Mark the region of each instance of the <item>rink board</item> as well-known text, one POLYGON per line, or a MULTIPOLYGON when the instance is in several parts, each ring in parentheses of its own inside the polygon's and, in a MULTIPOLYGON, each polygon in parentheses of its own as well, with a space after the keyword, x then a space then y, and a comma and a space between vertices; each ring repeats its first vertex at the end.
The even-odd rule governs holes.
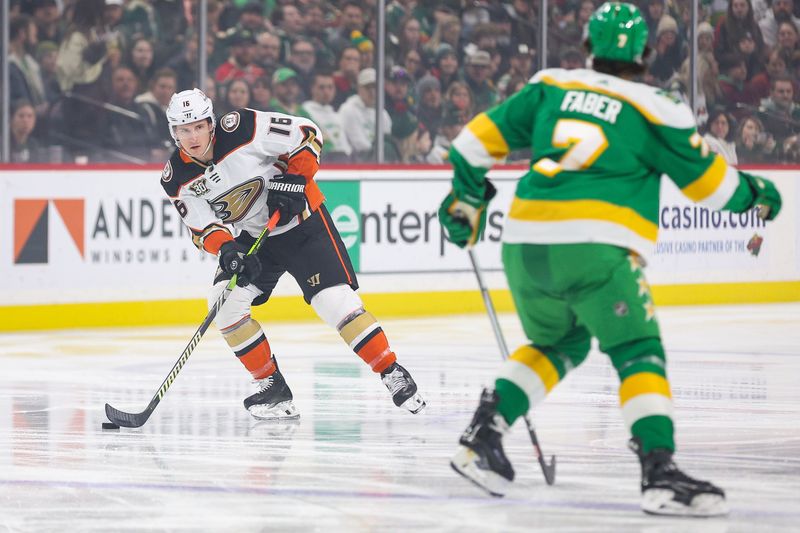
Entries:
MULTIPOLYGON (((205 313, 203 299, 216 266, 216 259, 195 249, 175 210, 159 186, 159 168, 67 167, 57 169, 5 167, 0 174, 0 266, 0 330, 107 325, 178 324, 199 322, 205 313)), ((400 316, 482 311, 482 304, 466 253, 445 241, 435 211, 449 188, 450 171, 444 168, 362 169, 324 169, 318 174, 330 211, 357 269, 363 297, 375 315, 400 316)), ((765 224, 751 214, 714 213, 693 205, 667 180, 663 180, 659 242, 646 270, 657 304, 749 303, 800 300, 800 233, 796 206, 800 197, 795 170, 767 170, 759 172, 776 181, 784 197, 784 209, 778 220, 765 224), (764 239, 757 256, 746 248, 754 234, 764 239)), ((500 264, 500 239, 505 210, 510 203, 521 168, 494 170, 491 174, 499 193, 491 205, 485 239, 476 249, 499 310, 513 309, 500 264)), ((270 320, 311 318, 314 313, 297 297, 301 293, 290 276, 283 276, 269 305, 257 310, 254 315, 270 320)))

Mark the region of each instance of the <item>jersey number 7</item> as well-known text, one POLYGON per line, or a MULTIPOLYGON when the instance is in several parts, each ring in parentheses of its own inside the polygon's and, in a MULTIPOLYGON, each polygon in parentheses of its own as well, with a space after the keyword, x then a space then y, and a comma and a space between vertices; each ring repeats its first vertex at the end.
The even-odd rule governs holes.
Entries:
POLYGON ((608 141, 601 127, 593 123, 575 119, 560 119, 556 122, 551 143, 555 148, 569 148, 558 161, 548 158, 539 159, 533 166, 533 170, 552 178, 564 170, 572 171, 589 168, 594 162, 608 147, 608 141))

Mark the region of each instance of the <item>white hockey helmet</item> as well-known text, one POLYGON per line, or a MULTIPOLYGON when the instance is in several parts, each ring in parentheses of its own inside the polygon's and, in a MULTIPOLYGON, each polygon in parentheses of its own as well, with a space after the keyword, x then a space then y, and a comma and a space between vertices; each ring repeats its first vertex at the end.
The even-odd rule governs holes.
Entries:
POLYGON ((182 91, 173 95, 167 107, 166 114, 171 135, 176 144, 178 143, 175 131, 176 126, 190 123, 205 119, 210 119, 211 123, 212 135, 216 122, 214 115, 212 102, 200 89, 194 88, 193 89, 182 91))

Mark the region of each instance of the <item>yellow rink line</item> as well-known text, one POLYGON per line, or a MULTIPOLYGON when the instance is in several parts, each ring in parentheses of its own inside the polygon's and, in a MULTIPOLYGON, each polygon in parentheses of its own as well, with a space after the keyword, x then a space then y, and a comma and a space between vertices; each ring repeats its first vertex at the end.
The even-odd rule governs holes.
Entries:
MULTIPOLYGON (((161 301, 0 306, 0 331, 13 331, 124 326, 152 326, 200 324, 207 313, 205 299, 161 301)), ((800 301, 800 281, 700 284, 651 286, 656 305, 744 304, 800 301)), ((387 318, 474 313, 485 312, 478 289, 469 291, 361 294, 368 310, 379 319, 387 318)), ((266 322, 318 319, 310 306, 306 305, 300 296, 272 297, 268 304, 254 308, 253 317, 266 322)), ((514 307, 508 290, 492 290, 491 294, 497 311, 512 312, 514 307)))

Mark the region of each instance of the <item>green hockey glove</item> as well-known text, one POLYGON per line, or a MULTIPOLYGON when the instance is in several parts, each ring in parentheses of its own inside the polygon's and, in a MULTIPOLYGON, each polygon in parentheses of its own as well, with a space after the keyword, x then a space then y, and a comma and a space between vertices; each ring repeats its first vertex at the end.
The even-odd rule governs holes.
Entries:
POLYGON ((480 238, 485 228, 487 216, 487 207, 492 198, 496 195, 496 187, 486 178, 486 186, 483 199, 469 198, 459 198, 454 191, 450 192, 443 201, 438 212, 439 219, 447 234, 447 239, 460 247, 473 246, 480 238))
POLYGON ((777 216, 782 206, 782 202, 780 194, 773 182, 767 179, 740 171, 740 173, 746 180, 753 194, 754 199, 749 208, 756 207, 759 209, 759 216, 764 220, 772 220, 777 216))

